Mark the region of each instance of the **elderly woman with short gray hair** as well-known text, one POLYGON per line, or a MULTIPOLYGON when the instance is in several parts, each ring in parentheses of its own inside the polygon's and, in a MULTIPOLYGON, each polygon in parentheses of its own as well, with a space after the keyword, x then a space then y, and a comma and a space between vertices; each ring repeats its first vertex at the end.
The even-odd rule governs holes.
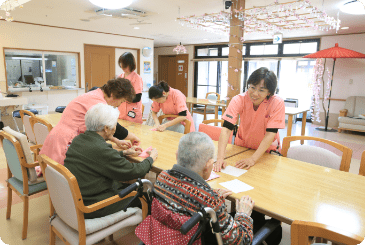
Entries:
MULTIPOLYGON (((171 170, 164 171, 160 173, 155 184, 156 199, 166 208, 172 211, 180 214, 189 216, 205 207, 211 207, 216 211, 224 244, 251 244, 253 235, 253 219, 250 217, 254 203, 250 197, 244 196, 240 200, 236 199, 236 208, 237 212, 234 218, 228 213, 225 204, 225 198, 233 192, 221 189, 213 190, 206 181, 209 177, 213 168, 215 148, 213 142, 209 136, 200 132, 193 132, 183 136, 180 140, 176 156, 178 161, 171 170)), ((210 229, 206 229, 206 231, 202 236, 203 244, 210 244, 215 242, 215 238, 210 229)))
MULTIPOLYGON (((112 138, 115 132, 119 113, 118 109, 111 107, 113 106, 102 104, 97 104, 88 111, 85 116, 85 122, 87 129, 84 133, 79 135, 74 138, 67 152, 64 166, 75 176, 78 182, 83 199, 85 205, 90 205, 113 196, 119 191, 127 186, 119 181, 128 181, 134 179, 143 177, 148 173, 157 157, 157 150, 153 149, 148 157, 140 163, 132 163, 125 158, 126 155, 133 155, 141 153, 141 149, 135 146, 123 151, 118 151, 112 148, 112 145, 105 142, 112 138)), ((128 198, 104 208, 88 214, 85 213, 85 218, 96 218, 108 215, 122 210, 125 204, 129 202, 130 198, 128 198)), ((136 203, 131 206, 140 206, 138 198, 136 203)))

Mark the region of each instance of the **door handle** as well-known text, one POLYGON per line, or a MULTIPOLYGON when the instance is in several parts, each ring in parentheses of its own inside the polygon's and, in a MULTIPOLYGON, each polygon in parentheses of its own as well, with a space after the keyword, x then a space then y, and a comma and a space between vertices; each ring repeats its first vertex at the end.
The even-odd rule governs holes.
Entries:
POLYGON ((89 90, 88 85, 88 81, 86 84, 86 90, 88 93, 89 90))

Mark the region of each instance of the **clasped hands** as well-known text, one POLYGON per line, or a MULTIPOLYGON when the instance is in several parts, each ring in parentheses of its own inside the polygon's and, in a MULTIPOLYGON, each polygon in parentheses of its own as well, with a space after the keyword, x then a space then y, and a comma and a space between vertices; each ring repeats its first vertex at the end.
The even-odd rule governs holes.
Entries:
MULTIPOLYGON (((242 169, 244 168, 248 169, 253 166, 255 165, 256 161, 252 158, 246 158, 241 160, 240 160, 236 162, 235 167, 242 169)), ((213 167, 213 170, 216 172, 220 172, 222 168, 223 169, 226 168, 227 164, 227 162, 223 160, 217 160, 213 167)))
POLYGON ((166 130, 166 126, 163 124, 161 125, 155 125, 156 131, 162 132, 166 130))

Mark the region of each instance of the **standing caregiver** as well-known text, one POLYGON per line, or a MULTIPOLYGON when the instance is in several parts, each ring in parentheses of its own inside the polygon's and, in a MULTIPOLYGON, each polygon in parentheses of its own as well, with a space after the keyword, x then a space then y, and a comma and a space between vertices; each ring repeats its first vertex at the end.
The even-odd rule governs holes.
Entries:
POLYGON ((278 129, 285 129, 285 107, 283 99, 275 94, 277 86, 277 78, 275 74, 264 67, 262 67, 253 72, 250 76, 247 82, 248 86, 247 92, 238 95, 233 98, 222 118, 224 121, 223 128, 220 135, 218 147, 218 157, 213 170, 218 172, 227 166, 227 163, 223 160, 225 155, 226 146, 231 133, 234 128, 239 116, 240 122, 234 144, 256 150, 254 154, 249 158, 242 159, 236 162, 236 167, 243 168, 250 168, 256 163, 265 152, 276 151, 281 151, 278 129))

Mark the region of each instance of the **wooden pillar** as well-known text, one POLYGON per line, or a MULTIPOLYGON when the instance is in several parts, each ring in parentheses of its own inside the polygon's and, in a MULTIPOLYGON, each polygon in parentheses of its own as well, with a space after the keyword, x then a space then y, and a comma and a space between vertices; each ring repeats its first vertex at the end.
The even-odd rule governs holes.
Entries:
POLYGON ((243 21, 242 21, 235 17, 235 10, 245 9, 245 0, 233 0, 231 8, 232 14, 232 18, 230 24, 230 35, 229 42, 230 46, 229 50, 228 69, 228 89, 227 96, 229 97, 228 104, 231 99, 242 91, 241 85, 242 63, 242 46, 241 37, 243 37, 243 21))

